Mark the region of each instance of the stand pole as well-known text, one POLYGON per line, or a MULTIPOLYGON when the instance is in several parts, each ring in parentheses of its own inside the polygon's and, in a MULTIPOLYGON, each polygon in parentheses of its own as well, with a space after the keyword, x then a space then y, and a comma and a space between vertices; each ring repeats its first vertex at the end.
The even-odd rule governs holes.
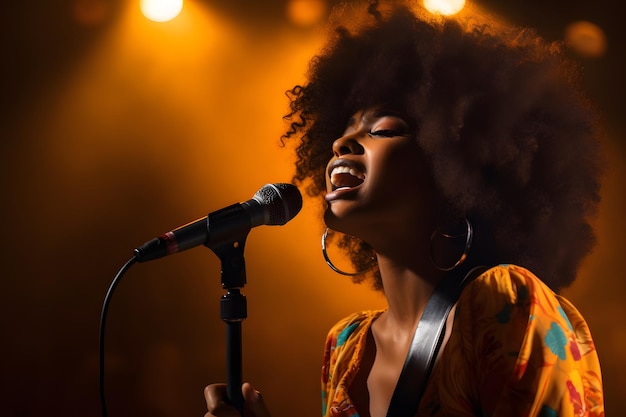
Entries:
POLYGON ((247 316, 247 302, 245 296, 241 294, 240 289, 244 287, 246 282, 245 260, 243 254, 248 230, 240 236, 237 236, 231 241, 210 249, 220 258, 222 268, 221 272, 222 286, 226 293, 220 299, 220 315, 226 326, 226 352, 227 374, 227 401, 243 415, 243 406, 244 402, 241 389, 242 385, 242 322, 247 316))
POLYGON ((246 299, 238 289, 231 289, 222 297, 220 305, 221 315, 222 320, 226 323, 226 352, 227 374, 227 398, 230 404, 237 408, 241 413, 243 410, 243 398, 241 389, 242 383, 242 329, 241 324, 246 315, 246 299))

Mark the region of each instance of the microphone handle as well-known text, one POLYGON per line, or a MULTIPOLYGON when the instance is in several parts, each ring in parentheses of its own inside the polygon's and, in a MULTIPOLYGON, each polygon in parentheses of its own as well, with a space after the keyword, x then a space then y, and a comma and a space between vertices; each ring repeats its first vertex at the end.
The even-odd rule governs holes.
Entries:
POLYGON ((165 233, 158 237, 150 240, 138 247, 134 249, 135 258, 140 262, 145 262, 167 256, 202 244, 207 240, 208 216, 191 222, 176 229, 165 233))
POLYGON ((210 248, 214 248, 224 243, 237 239, 246 234, 254 227, 267 223, 266 212, 263 205, 254 199, 241 203, 236 203, 211 213, 207 216, 179 227, 145 243, 134 250, 135 258, 140 262, 150 261, 204 244, 210 248))

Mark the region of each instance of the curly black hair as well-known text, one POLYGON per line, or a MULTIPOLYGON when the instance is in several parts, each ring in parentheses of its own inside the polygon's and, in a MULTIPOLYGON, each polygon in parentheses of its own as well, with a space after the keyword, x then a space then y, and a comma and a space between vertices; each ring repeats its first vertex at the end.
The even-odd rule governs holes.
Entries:
MULTIPOLYGON (((371 1, 357 26, 353 17, 335 24, 334 34, 328 44, 310 63, 307 82, 287 91, 290 100, 289 127, 282 141, 296 140, 296 168, 293 181, 305 187, 309 195, 322 198, 325 191, 325 166, 332 155, 331 144, 341 135, 350 116, 359 110, 383 104, 403 109, 415 129, 415 136, 425 156, 445 211, 471 220, 476 234, 468 262, 485 265, 515 263, 531 269, 555 291, 573 283, 581 261, 592 249, 596 238, 591 224, 599 202, 600 159, 598 114, 581 88, 580 68, 568 57, 561 44, 542 40, 534 30, 486 22, 477 17, 443 18, 430 15, 414 6, 396 4, 390 9, 371 1)), ((346 239, 343 244, 357 270, 373 267, 372 250, 367 244, 346 239)), ((380 289, 380 275, 374 267, 374 287, 380 289)))

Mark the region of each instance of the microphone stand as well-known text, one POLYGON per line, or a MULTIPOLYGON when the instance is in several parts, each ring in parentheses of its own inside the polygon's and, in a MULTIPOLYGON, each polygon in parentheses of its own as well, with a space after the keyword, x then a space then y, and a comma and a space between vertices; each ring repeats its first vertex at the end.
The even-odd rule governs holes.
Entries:
POLYGON ((249 232, 249 229, 215 247, 208 246, 221 260, 221 280, 222 288, 227 292, 220 298, 220 317, 226 324, 227 394, 227 401, 237 409, 243 416, 243 406, 244 402, 241 389, 242 383, 242 335, 241 326, 242 322, 247 316, 247 310, 246 297, 240 293, 246 282, 246 275, 244 253, 245 241, 249 232))

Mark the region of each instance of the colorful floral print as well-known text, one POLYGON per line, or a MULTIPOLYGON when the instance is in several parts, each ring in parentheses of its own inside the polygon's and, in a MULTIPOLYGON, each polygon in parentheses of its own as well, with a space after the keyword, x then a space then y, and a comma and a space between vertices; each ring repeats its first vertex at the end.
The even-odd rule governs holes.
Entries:
MULTIPOLYGON (((500 265, 489 270, 467 285, 457 304, 451 336, 434 368, 416 417, 461 417, 480 416, 503 417, 604 417, 604 406, 600 366, 592 338, 584 318, 569 301, 553 292, 528 270, 514 265, 500 265)), ((378 310, 356 313, 338 322, 330 331, 326 341, 322 372, 323 417, 354 417, 359 415, 348 394, 349 387, 358 371, 371 323, 384 311, 378 310)))

